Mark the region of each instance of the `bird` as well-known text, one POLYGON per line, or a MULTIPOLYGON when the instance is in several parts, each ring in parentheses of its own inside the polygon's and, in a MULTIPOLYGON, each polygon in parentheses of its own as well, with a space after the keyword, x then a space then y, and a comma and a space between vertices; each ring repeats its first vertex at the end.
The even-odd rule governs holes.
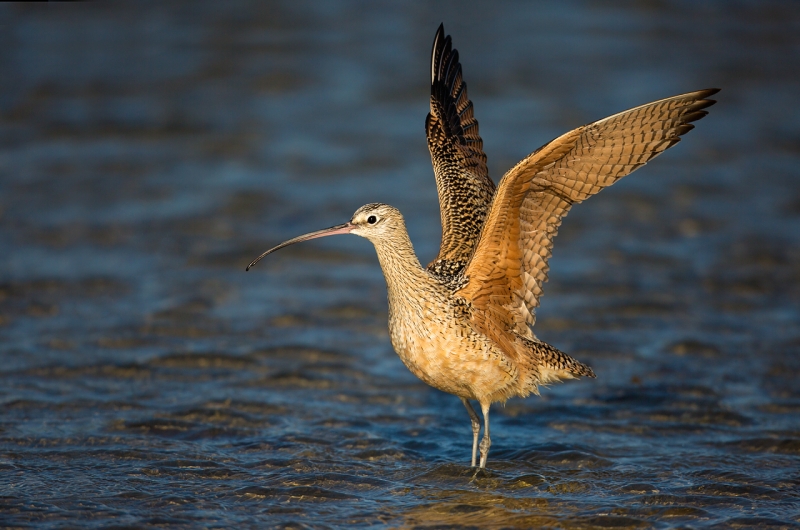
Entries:
POLYGON ((406 367, 427 385, 459 397, 469 414, 473 436, 471 468, 485 469, 491 444, 489 417, 491 404, 539 393, 539 387, 564 380, 596 377, 592 368, 538 338, 532 331, 549 269, 548 262, 558 229, 571 207, 618 181, 678 142, 716 101, 708 98, 720 89, 698 90, 648 103, 573 129, 538 148, 505 173, 496 187, 489 175, 486 156, 457 51, 441 23, 432 46, 430 110, 424 123, 439 197, 442 234, 439 254, 423 268, 411 243, 401 212, 387 204, 371 203, 358 208, 348 222, 290 239, 264 252, 247 266, 247 271, 266 256, 286 246, 326 236, 352 234, 366 238, 374 245, 387 287, 391 344, 406 367), (471 402, 477 402, 483 415, 483 436, 478 444, 482 424, 471 402))

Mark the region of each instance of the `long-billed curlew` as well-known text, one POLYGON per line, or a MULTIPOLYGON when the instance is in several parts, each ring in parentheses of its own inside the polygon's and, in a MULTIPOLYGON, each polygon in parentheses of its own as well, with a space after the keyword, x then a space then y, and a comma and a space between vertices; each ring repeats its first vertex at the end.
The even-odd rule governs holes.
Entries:
POLYGON ((488 174, 485 155, 456 49, 440 24, 432 49, 430 111, 426 120, 426 131, 440 200, 442 239, 439 255, 424 269, 416 256, 400 211, 386 204, 370 203, 358 209, 349 222, 291 239, 263 253, 248 266, 247 270, 267 255, 290 244, 325 236, 350 233, 369 239, 375 247, 388 289, 389 327, 393 347, 410 371, 430 386, 460 397, 470 416, 473 430, 472 467, 480 447, 480 468, 485 467, 490 446, 489 411, 491 403, 538 393, 538 385, 583 376, 596 377, 591 368, 537 338, 532 331, 555 236, 570 208, 632 172, 680 140, 716 101, 706 99, 719 89, 700 90, 652 102, 577 128, 538 148, 504 175, 497 189, 488 174), (469 400, 479 402, 485 422, 484 436, 478 446, 481 423, 469 400))

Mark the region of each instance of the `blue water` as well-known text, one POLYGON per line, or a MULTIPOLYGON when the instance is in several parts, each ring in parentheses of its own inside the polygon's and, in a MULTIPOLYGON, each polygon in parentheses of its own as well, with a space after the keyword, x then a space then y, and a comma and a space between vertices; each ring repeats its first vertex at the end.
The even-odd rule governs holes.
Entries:
POLYGON ((229 527, 727 528, 800 527, 800 70, 800 10, 793 2, 719 2, 696 3, 453 2, 408 6, 390 2, 275 2, 91 3, 0 7, 0 528, 229 527), (364 202, 389 202, 403 211, 421 261, 433 259, 440 237, 438 202, 424 136, 430 45, 440 21, 458 47, 494 180, 526 154, 570 128, 652 100, 713 85, 724 88, 711 112, 676 148, 570 213, 560 231, 535 331, 538 336, 593 367, 599 378, 549 387, 536 397, 493 407, 490 468, 472 479, 470 422, 458 399, 429 388, 408 373, 390 347, 383 279, 370 244, 359 238, 332 238, 282 250, 246 274, 243 267, 265 249, 294 235, 344 222, 364 202))

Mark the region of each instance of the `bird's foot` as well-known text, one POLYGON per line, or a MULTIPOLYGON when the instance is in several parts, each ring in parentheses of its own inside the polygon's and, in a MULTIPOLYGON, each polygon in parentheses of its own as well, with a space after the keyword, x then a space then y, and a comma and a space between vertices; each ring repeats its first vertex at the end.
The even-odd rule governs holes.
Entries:
POLYGON ((485 470, 481 469, 483 468, 472 466, 475 470, 470 480, 470 484, 475 482, 478 476, 478 474, 485 470))
POLYGON ((479 479, 489 478, 493 476, 492 472, 485 468, 475 467, 469 482, 470 484, 474 483, 479 479))

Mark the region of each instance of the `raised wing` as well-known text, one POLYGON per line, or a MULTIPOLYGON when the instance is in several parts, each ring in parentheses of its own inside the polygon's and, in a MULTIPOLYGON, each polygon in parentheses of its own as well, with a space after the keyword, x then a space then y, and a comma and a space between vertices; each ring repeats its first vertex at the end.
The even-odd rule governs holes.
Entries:
POLYGON ((442 236, 440 251, 435 260, 428 265, 428 269, 437 274, 451 276, 457 274, 465 265, 473 251, 489 210, 495 187, 489 176, 477 122, 474 117, 472 104, 467 95, 467 87, 462 78, 462 71, 457 50, 453 49, 450 36, 445 36, 443 25, 439 26, 433 45, 431 64, 431 90, 430 111, 426 120, 427 139, 436 179, 440 205, 442 236))
POLYGON ((559 226, 573 204, 579 203, 627 175, 679 141, 679 137, 693 128, 691 123, 708 114, 703 109, 716 103, 706 98, 719 90, 708 89, 672 97, 634 108, 573 130, 545 145, 517 164, 501 180, 483 231, 473 256, 463 271, 465 285, 457 294, 472 303, 472 322, 486 335, 507 346, 509 329, 527 338, 533 337, 530 327, 535 323, 535 312, 547 275, 552 246, 559 226))

